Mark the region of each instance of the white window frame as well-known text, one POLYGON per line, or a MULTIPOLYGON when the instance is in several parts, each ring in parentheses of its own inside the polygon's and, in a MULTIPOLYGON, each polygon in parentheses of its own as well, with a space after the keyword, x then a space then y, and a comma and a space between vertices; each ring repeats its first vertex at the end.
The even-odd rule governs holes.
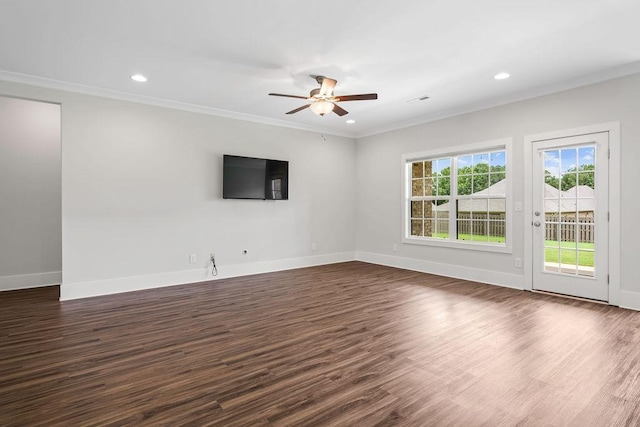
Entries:
MULTIPOLYGON (((401 155, 402 185, 402 243, 453 248, 504 253, 512 253, 512 185, 514 172, 512 166, 512 137, 462 145, 447 149, 439 149, 401 155), (500 150, 506 151, 506 189, 505 230, 506 238, 505 244, 488 243, 475 241, 464 241, 451 239, 411 236, 410 204, 411 198, 411 181, 412 175, 411 162, 451 157, 451 171, 457 166, 455 158, 460 156, 500 150)), ((449 222, 455 214, 454 203, 459 197, 450 196, 445 196, 450 199, 450 213, 449 222)), ((451 189, 458 185, 453 173, 451 179, 451 189)))

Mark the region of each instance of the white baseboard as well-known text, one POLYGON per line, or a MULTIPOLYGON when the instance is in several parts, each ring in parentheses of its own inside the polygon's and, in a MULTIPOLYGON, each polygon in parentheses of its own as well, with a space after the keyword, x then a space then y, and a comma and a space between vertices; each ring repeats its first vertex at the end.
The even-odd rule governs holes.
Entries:
POLYGON ((619 307, 633 310, 640 311, 640 292, 635 292, 620 290, 619 299, 619 307))
POLYGON ((218 276, 213 277, 209 268, 153 274, 94 281, 70 283, 63 283, 60 290, 60 301, 120 293, 185 284, 278 271, 343 262, 355 260, 355 252, 345 252, 313 256, 231 265, 218 265, 218 276))
POLYGON ((443 276, 495 285, 521 290, 523 290, 524 276, 513 274, 480 269, 451 264, 447 264, 418 259, 408 258, 360 251, 356 253, 356 259, 360 261, 426 273, 434 274, 443 276))
POLYGON ((62 281, 62 272, 50 272, 30 274, 0 277, 0 291, 24 289, 48 286, 60 284, 62 281))

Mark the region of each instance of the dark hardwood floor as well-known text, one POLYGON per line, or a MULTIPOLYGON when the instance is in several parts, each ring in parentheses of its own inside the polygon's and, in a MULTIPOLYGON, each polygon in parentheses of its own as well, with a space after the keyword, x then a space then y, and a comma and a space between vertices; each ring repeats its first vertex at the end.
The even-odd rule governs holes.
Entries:
POLYGON ((57 287, 0 293, 0 426, 176 425, 273 426, 498 425, 640 425, 640 313, 597 304, 531 293, 356 262, 346 263, 59 303, 57 287))

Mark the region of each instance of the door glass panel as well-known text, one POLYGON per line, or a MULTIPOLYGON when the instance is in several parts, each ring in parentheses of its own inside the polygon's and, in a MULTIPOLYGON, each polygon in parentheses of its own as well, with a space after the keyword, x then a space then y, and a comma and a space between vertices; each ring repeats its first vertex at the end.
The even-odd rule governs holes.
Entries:
POLYGON ((545 232, 544 253, 544 271, 581 276, 594 277, 595 237, 595 145, 549 150, 544 152, 544 207, 544 228, 545 232))
POLYGON ((556 246, 545 247, 544 252, 545 250, 545 266, 544 270, 550 272, 559 272, 559 264, 558 260, 559 252, 559 248, 556 244, 556 246))
MULTIPOLYGON (((557 190, 559 187, 560 175, 559 150, 549 150, 544 153, 544 165, 545 183, 557 190)), ((557 198, 558 196, 557 192, 552 190, 545 186, 545 198, 557 198)))

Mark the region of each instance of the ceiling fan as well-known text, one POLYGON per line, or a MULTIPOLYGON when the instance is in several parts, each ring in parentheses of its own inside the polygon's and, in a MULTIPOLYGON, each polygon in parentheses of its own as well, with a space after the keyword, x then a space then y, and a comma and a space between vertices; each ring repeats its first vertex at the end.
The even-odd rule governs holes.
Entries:
POLYGON ((377 93, 340 96, 334 95, 333 91, 337 81, 333 79, 323 76, 311 76, 321 85, 320 88, 313 89, 308 97, 304 96, 291 95, 275 93, 270 93, 268 95, 304 99, 310 102, 303 106, 287 112, 286 114, 293 114, 310 107, 313 112, 322 116, 332 111, 341 117, 349 113, 339 106, 336 102, 367 100, 373 100, 377 99, 377 93))

